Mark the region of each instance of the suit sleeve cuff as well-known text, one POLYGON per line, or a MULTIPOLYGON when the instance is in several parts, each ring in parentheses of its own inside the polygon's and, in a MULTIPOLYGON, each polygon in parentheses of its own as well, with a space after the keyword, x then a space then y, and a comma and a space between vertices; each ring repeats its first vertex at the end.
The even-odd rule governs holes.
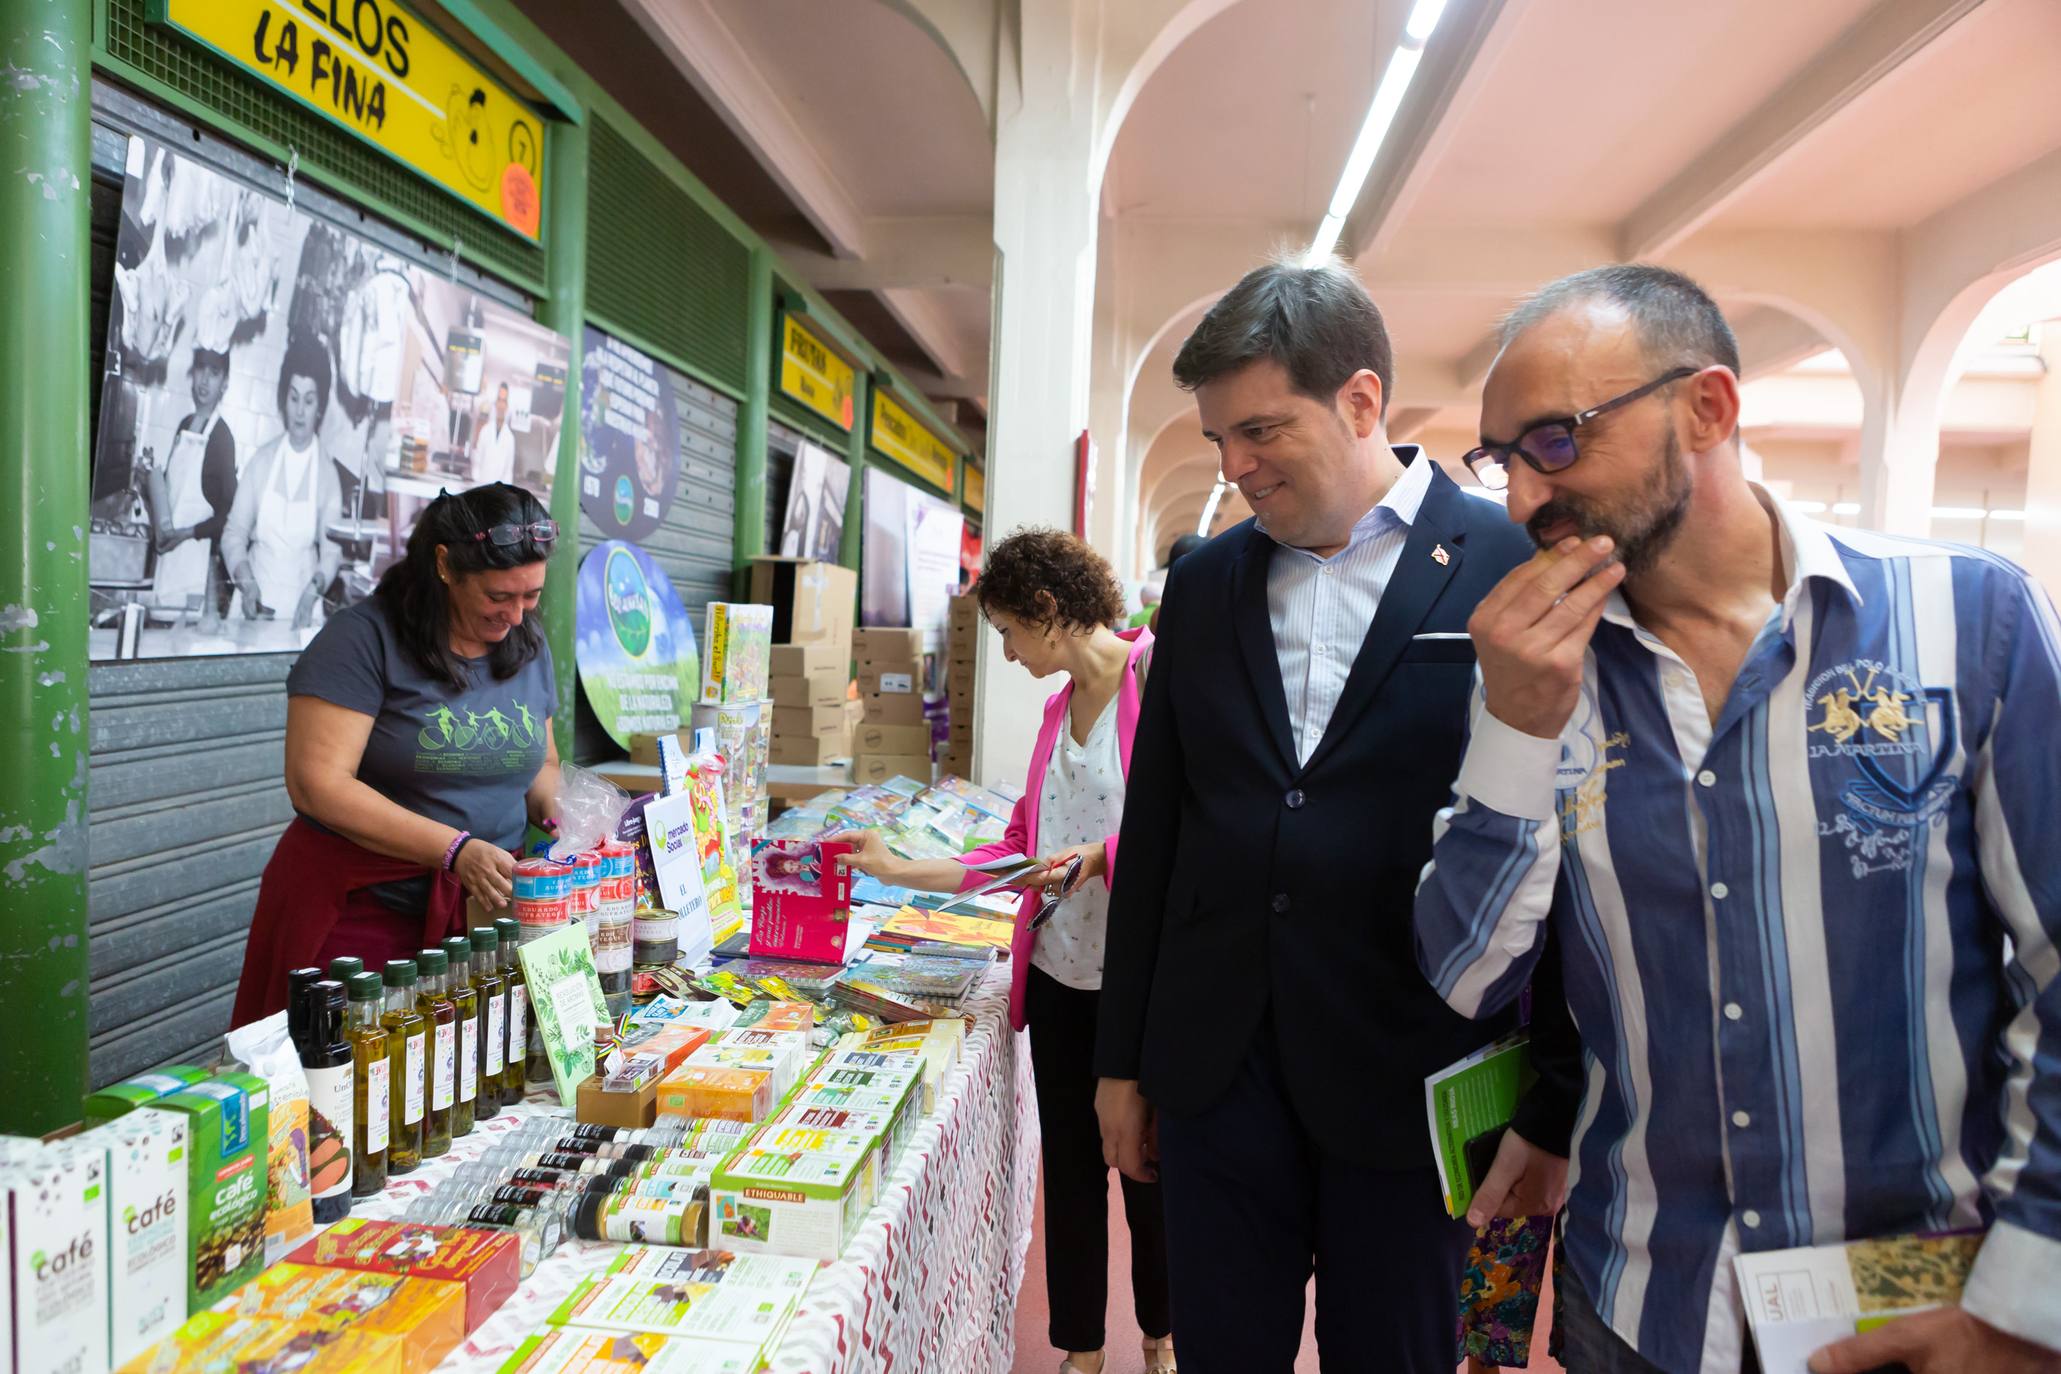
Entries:
POLYGON ((1561 755, 1559 739, 1543 739, 1520 732, 1497 719, 1484 705, 1475 713, 1468 745, 1454 789, 1462 797, 1507 816, 1541 822, 1553 821, 1556 813, 1556 775, 1561 755))
POLYGON ((1993 1224, 1978 1253, 1962 1296, 1962 1308, 1983 1322, 2012 1336, 2061 1352, 2061 1305, 2053 1301, 2053 1276, 2061 1267, 2061 1242, 2001 1219, 1993 1224))

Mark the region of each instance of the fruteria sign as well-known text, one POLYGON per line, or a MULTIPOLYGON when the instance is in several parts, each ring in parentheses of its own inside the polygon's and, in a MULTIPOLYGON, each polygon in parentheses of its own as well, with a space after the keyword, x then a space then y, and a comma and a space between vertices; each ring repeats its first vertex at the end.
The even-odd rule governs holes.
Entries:
POLYGON ((881 388, 873 392, 869 441, 873 449, 948 494, 953 492, 957 453, 881 388))
POLYGON ((785 314, 779 384, 781 392, 848 432, 854 424, 855 369, 794 316, 785 314))
POLYGON ((533 242, 540 239, 543 131, 541 118, 396 0, 151 0, 151 17, 185 35, 366 141, 494 220, 533 242))

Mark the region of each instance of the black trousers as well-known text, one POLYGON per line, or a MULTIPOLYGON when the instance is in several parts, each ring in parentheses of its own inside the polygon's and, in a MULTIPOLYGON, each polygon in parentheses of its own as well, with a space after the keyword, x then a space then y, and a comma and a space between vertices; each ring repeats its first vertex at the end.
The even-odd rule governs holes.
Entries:
POLYGON ((1233 1087, 1210 1109, 1193 1117, 1161 1113, 1158 1119, 1161 1185, 1165 1194, 1174 1307, 1183 1374, 1241 1374, 1292 1369, 1300 1346, 1307 1286, 1314 1271, 1317 1289, 1316 1332, 1324 1374, 1451 1374, 1458 1361, 1459 1289, 1472 1229, 1446 1215, 1435 1167, 1383 1171, 1331 1154, 1304 1129, 1283 1089, 1271 1026, 1261 1030, 1233 1087))
MULTIPOLYGON (((1043 1166, 1045 1265, 1052 1346, 1063 1351, 1093 1351, 1104 1347, 1108 1260, 1108 1179, 1094 1103, 1097 1082, 1092 1064, 1100 992, 1072 989, 1034 967, 1028 969, 1025 1004, 1040 1121, 1043 1166)), ((1171 1332, 1162 1187, 1121 1178, 1124 1209, 1131 1236, 1131 1282, 1136 1320, 1146 1337, 1157 1339, 1171 1332)))

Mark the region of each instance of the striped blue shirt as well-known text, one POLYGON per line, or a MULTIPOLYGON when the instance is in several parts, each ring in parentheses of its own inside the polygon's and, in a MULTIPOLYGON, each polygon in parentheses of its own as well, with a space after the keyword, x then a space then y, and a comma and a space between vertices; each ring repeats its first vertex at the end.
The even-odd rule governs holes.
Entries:
POLYGON ((1564 1257, 1613 1330, 1669 1374, 1738 1370, 1743 1320, 1731 1262, 1735 1254, 1950 1227, 1989 1226, 1963 1304, 1991 1325, 2061 1349, 2061 854, 2061 699, 2061 632, 2050 600, 2015 566, 1979 551, 1817 525, 1769 499, 1780 527, 1787 589, 1712 723, 1692 671, 1613 599, 1590 645, 1579 708, 1558 741, 1524 736, 1485 712, 1477 686, 1468 749, 1415 903, 1420 962, 1444 998, 1464 1015, 1487 1015, 1518 995, 1550 928, 1583 1044, 1584 1096, 1573 1139, 1564 1257))
POLYGON ((1434 461, 1413 446, 1397 446, 1396 457, 1407 464, 1381 500, 1356 522, 1346 547, 1328 558, 1278 540, 1280 553, 1269 561, 1268 606, 1298 762, 1306 764, 1320 743, 1397 564, 1429 485, 1434 461))

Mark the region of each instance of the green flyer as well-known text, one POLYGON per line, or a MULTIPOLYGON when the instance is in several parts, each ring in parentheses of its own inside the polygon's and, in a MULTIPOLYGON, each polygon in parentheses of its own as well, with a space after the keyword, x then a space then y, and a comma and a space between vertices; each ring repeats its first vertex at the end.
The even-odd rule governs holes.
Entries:
POLYGON ((575 1103, 579 1085, 595 1071, 594 1031, 607 1020, 605 1001, 584 924, 576 923, 520 946, 519 955, 529 987, 529 1000, 537 1030, 543 1039, 561 1105, 571 1108, 575 1103))

